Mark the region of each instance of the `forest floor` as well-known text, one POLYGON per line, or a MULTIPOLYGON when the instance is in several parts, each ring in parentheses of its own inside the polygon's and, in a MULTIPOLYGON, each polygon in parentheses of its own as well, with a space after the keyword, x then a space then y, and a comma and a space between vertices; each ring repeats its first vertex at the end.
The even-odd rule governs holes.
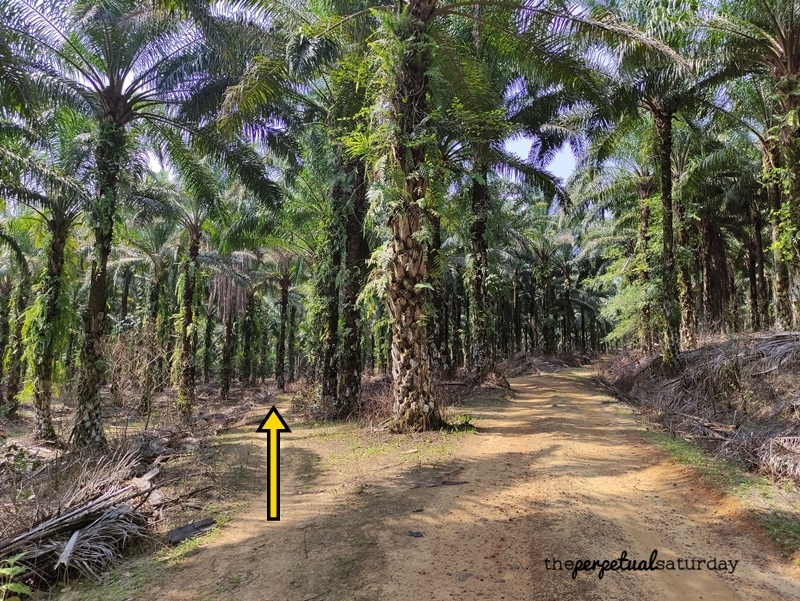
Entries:
MULTIPOLYGON (((213 533, 181 544, 177 550, 129 561, 103 586, 78 585, 61 590, 61 601, 218 600, 235 601, 466 600, 670 600, 800 599, 800 569, 756 525, 740 502, 714 488, 694 469, 678 463, 648 435, 632 415, 590 384, 591 368, 577 368, 544 375, 529 375, 511 379, 512 394, 486 390, 465 400, 448 418, 477 426, 475 430, 397 436, 364 430, 352 424, 293 423, 289 397, 278 397, 278 407, 293 431, 281 437, 281 521, 267 522, 264 493, 253 493, 249 503, 213 533), (655 549, 661 561, 695 562, 696 570, 624 571, 588 571, 552 570, 553 560, 615 560, 625 551, 629 559, 648 560, 655 549), (709 570, 697 560, 725 562, 725 570, 709 570)), ((248 457, 264 451, 264 438, 248 425, 222 435, 219 448, 248 446, 248 457)), ((266 476, 258 462, 245 465, 242 477, 249 482, 266 476)))

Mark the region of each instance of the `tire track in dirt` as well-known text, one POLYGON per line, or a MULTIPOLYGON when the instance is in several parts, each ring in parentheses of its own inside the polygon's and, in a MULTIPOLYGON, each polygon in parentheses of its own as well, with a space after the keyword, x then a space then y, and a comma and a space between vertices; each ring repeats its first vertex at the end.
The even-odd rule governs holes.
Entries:
POLYGON ((379 600, 545 601, 552 600, 771 600, 800 599, 800 571, 778 556, 771 544, 743 518, 736 504, 706 489, 691 471, 671 462, 658 447, 644 441, 634 420, 617 410, 606 396, 589 386, 587 368, 540 376, 525 376, 511 381, 515 398, 500 407, 474 409, 479 431, 461 438, 450 465, 409 469, 407 465, 362 466, 370 481, 368 488, 343 494, 343 475, 330 469, 314 476, 313 491, 304 482, 310 465, 319 460, 312 442, 295 441, 285 453, 280 523, 265 523, 263 501, 231 523, 157 587, 158 598, 173 600, 229 599, 238 601, 379 600), (739 561, 733 574, 708 571, 607 572, 601 581, 595 572, 581 572, 573 580, 569 571, 545 570, 545 560, 616 559, 624 549, 629 557, 646 560, 655 548, 660 560, 710 559, 739 561), (457 485, 428 486, 447 479, 457 485))

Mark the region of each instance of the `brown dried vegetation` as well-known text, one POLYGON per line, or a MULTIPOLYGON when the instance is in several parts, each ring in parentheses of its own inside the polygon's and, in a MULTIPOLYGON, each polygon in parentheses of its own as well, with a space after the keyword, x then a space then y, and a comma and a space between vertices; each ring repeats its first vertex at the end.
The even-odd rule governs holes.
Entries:
MULTIPOLYGON (((174 399, 165 394, 154 399, 153 416, 138 416, 136 394, 123 394, 128 389, 121 387, 118 402, 106 407, 106 421, 113 424, 109 448, 66 452, 54 446, 39 444, 28 436, 9 439, 0 458, 0 556, 10 556, 25 553, 19 563, 27 569, 24 579, 37 588, 82 575, 97 580, 131 548, 156 545, 167 530, 210 515, 222 520, 261 483, 259 476, 264 454, 236 431, 222 438, 217 435, 239 427, 254 428, 259 416, 247 417, 253 409, 268 402, 270 396, 259 389, 236 389, 237 405, 220 404, 214 387, 200 387, 197 416, 182 420, 174 413, 174 399)), ((58 413, 60 430, 69 423, 69 409, 64 408, 58 413)), ((26 424, 17 424, 24 432, 26 424)))
POLYGON ((783 332, 715 342, 682 354, 682 368, 675 377, 664 376, 660 357, 646 358, 632 354, 619 355, 600 367, 601 381, 625 401, 635 406, 651 421, 674 435, 702 441, 722 456, 740 459, 777 477, 790 477, 800 481, 800 332, 783 332))

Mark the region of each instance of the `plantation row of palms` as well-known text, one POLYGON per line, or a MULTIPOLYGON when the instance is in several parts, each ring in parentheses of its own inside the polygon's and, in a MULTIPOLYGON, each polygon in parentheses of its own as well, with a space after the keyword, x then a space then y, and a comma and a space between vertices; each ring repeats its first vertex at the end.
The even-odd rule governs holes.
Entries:
POLYGON ((102 405, 126 383, 147 416, 157 390, 173 388, 179 413, 192 414, 198 380, 217 380, 221 399, 228 398, 232 380, 251 383, 273 377, 279 390, 301 374, 316 387, 323 414, 340 419, 359 412, 361 377, 368 370, 391 373, 394 429, 421 429, 441 425, 434 380, 465 368, 481 379, 519 351, 549 353, 595 352, 616 341, 663 353, 665 369, 678 369, 681 349, 696 345, 698 333, 798 327, 800 304, 800 201, 798 137, 800 7, 790 0, 697 3, 678 0, 495 2, 314 2, 167 0, 0 0, 0 190, 0 376, 4 413, 13 414, 21 400, 32 399, 37 438, 56 440, 51 407, 56 393, 77 408, 70 438, 79 447, 105 442, 102 405), (566 143, 578 157, 577 171, 566 183, 551 175, 547 166, 566 143), (526 158, 507 152, 507 141, 517 138, 532 143, 526 158))

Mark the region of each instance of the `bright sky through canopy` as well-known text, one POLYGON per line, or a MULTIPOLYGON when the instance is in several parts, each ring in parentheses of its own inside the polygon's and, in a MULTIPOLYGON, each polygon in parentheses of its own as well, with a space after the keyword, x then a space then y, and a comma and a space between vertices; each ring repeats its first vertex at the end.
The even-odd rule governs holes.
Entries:
MULTIPOLYGON (((568 144, 565 144, 547 167, 551 172, 565 181, 575 171, 575 163, 574 156, 568 144)), ((506 150, 518 156, 523 159, 527 158, 531 145, 531 140, 523 137, 515 139, 506 142, 505 146, 506 150)))

